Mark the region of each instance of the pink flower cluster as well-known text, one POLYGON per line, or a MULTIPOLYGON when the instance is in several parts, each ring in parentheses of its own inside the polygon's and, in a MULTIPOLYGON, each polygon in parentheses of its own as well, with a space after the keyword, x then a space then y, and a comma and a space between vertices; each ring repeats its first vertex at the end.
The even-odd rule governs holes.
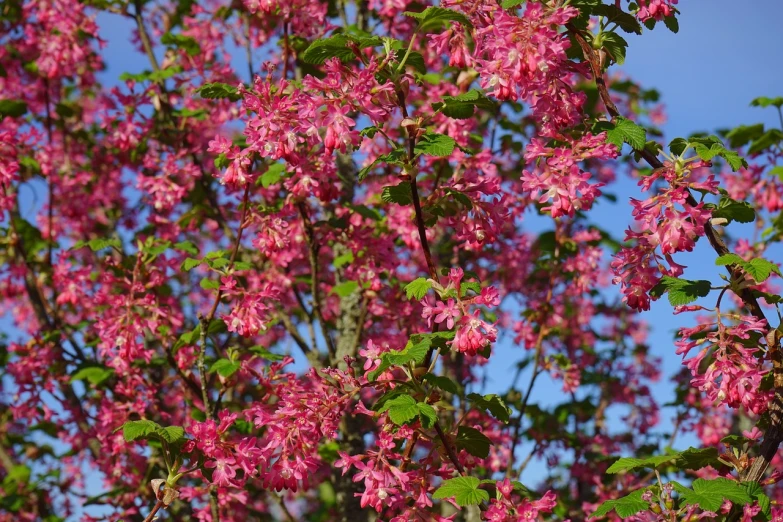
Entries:
POLYGON ((739 315, 719 315, 716 322, 708 321, 691 328, 680 329, 681 340, 677 342, 677 354, 685 357, 694 349, 699 350, 694 356, 683 362, 690 371, 693 377, 691 384, 705 393, 707 398, 717 404, 724 404, 733 408, 743 407, 749 412, 758 415, 767 410, 772 396, 772 391, 764 391, 761 385, 763 377, 768 373, 763 364, 764 359, 759 356, 765 351, 761 342, 769 327, 766 322, 749 316, 739 315), (726 319, 735 321, 735 324, 723 324, 726 319))
POLYGON ((591 175, 580 169, 579 163, 589 159, 609 160, 618 157, 618 150, 614 145, 606 142, 606 135, 602 133, 597 135, 586 133, 576 140, 560 135, 567 145, 554 148, 547 147, 544 139, 534 138, 526 149, 525 160, 529 163, 534 161, 539 162, 544 157, 543 163, 530 170, 524 170, 522 176, 523 188, 531 193, 532 198, 537 199, 539 203, 548 203, 542 210, 550 211, 553 218, 565 215, 573 217, 576 210, 590 210, 595 199, 601 194, 600 189, 603 183, 590 183, 591 175))
POLYGON ((635 242, 633 247, 623 247, 611 263, 615 274, 614 282, 621 285, 624 301, 632 308, 638 310, 648 310, 650 305, 649 291, 659 282, 662 275, 677 276, 682 274, 684 267, 674 262, 672 254, 684 251, 692 251, 698 238, 704 235, 704 226, 712 217, 711 211, 701 202, 694 206, 688 203, 689 192, 691 188, 715 193, 718 185, 712 174, 707 174, 703 181, 699 181, 698 176, 693 170, 705 165, 701 162, 696 162, 687 171, 680 170, 671 165, 656 171, 642 179, 638 184, 647 191, 658 179, 667 183, 658 194, 643 201, 632 199, 634 217, 640 226, 639 232, 629 228, 626 234, 626 240, 635 242), (668 263, 668 267, 662 264, 663 259, 668 263))

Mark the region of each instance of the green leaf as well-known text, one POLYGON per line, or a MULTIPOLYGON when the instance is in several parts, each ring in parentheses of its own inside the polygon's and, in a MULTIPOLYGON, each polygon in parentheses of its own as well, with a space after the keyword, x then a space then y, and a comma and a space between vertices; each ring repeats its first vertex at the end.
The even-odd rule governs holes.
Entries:
POLYGON ((715 262, 716 265, 721 266, 736 264, 742 266, 746 265, 744 259, 736 254, 730 253, 718 257, 715 262))
POLYGON ((338 34, 330 37, 316 40, 302 53, 300 57, 303 62, 313 65, 318 65, 322 64, 328 59, 337 57, 341 62, 353 61, 356 57, 354 53, 347 45, 354 41, 347 36, 342 34, 338 34))
POLYGON ((404 181, 395 186, 384 186, 382 192, 381 197, 382 201, 389 203, 396 203, 400 205, 407 205, 412 203, 412 196, 410 182, 404 181))
POLYGON ((419 419, 422 427, 426 429, 432 428, 437 421, 437 415, 436 411, 433 407, 428 404, 422 402, 418 402, 416 406, 417 406, 419 414, 419 419))
POLYGON ((748 495, 756 501, 761 509, 761 511, 768 521, 771 516, 771 500, 764 491, 763 487, 756 482, 743 482, 742 485, 748 495))
POLYGON ((641 127, 630 120, 620 117, 618 117, 615 123, 605 122, 601 122, 602 125, 597 126, 597 130, 606 130, 607 135, 606 142, 615 144, 619 150, 624 142, 629 144, 633 149, 644 149, 646 142, 646 131, 641 127))
POLYGON ((777 265, 763 258, 755 258, 745 264, 743 268, 758 283, 765 281, 773 272, 780 276, 781 274, 780 270, 777 265))
POLYGON ((449 96, 443 96, 442 101, 432 105, 435 110, 441 109, 441 112, 446 116, 457 119, 466 119, 473 116, 476 107, 491 111, 495 111, 495 104, 479 90, 474 89, 455 97, 449 96))
POLYGON ((277 162, 269 166, 267 170, 263 173, 259 179, 261 184, 263 188, 267 188, 274 184, 278 183, 282 178, 282 177, 285 172, 285 164, 277 162))
POLYGON ((182 241, 174 244, 174 248, 181 251, 188 253, 192 255, 198 255, 199 251, 198 247, 193 243, 189 241, 182 241))
POLYGON ((503 0, 500 6, 504 9, 509 9, 517 7, 523 4, 527 0, 503 0))
POLYGON ((421 136, 414 149, 417 154, 424 154, 439 157, 446 157, 451 155, 456 145, 455 140, 446 135, 428 132, 421 136))
POLYGON ((428 373, 423 376, 422 380, 429 383, 434 386, 448 393, 457 394, 458 392, 457 384, 449 378, 444 376, 437 376, 431 373, 428 373))
POLYGON ((742 223, 749 223, 754 221, 756 217, 754 208, 748 203, 744 201, 736 201, 727 197, 722 197, 717 207, 712 214, 714 218, 724 218, 728 220, 728 223, 735 221, 742 223))
POLYGON ((111 377, 114 373, 114 369, 95 366, 82 368, 71 376, 71 382, 79 380, 85 380, 94 386, 98 386, 111 377))
POLYGON ((423 277, 420 277, 407 284, 404 289, 408 300, 414 297, 417 301, 421 300, 432 287, 432 282, 423 277))
POLYGON ((399 395, 385 402, 378 412, 382 413, 387 412, 391 421, 397 425, 403 425, 417 418, 419 411, 416 400, 409 395, 399 395))
POLYGON ((772 129, 768 130, 758 138, 752 142, 747 151, 748 154, 756 154, 768 149, 774 145, 781 143, 783 140, 783 133, 778 129, 772 129))
POLYGON ((129 442, 146 438, 149 434, 153 433, 158 429, 162 427, 153 421, 145 420, 139 420, 137 421, 130 421, 123 424, 121 428, 123 432, 123 436, 126 442, 129 442))
POLYGON ((76 243, 73 247, 73 249, 78 249, 87 246, 94 252, 96 252, 103 249, 113 247, 111 248, 121 249, 121 240, 114 238, 110 239, 104 238, 96 238, 86 242, 80 241, 76 243))
POLYGON ((670 455, 662 455, 649 457, 645 459, 633 458, 621 458, 616 461, 607 469, 606 473, 613 474, 630 471, 642 468, 655 468, 659 465, 665 463, 670 462, 678 458, 679 454, 675 453, 670 455))
POLYGON ((19 117, 24 115, 27 111, 27 105, 24 101, 17 100, 4 99, 0 101, 0 119, 7 117, 19 117))
POLYGON ((614 5, 599 4, 588 7, 589 14, 596 16, 603 16, 607 18, 607 24, 615 23, 624 31, 628 33, 642 34, 642 29, 640 24, 636 18, 631 14, 623 11, 614 5))
POLYGON ((402 14, 415 18, 419 21, 419 31, 426 31, 439 28, 447 22, 457 22, 469 27, 473 27, 469 20, 464 14, 448 9, 437 7, 428 7, 423 11, 418 13, 407 11, 402 14))
POLYGON ((693 281, 667 276, 663 276, 660 282, 651 290, 650 295, 656 299, 668 291, 669 302, 674 306, 679 306, 688 304, 694 301, 699 297, 704 297, 708 295, 710 291, 711 285, 710 281, 702 280, 693 281))
POLYGON ((695 480, 692 485, 692 489, 683 486, 675 482, 672 483, 686 505, 698 505, 701 509, 709 511, 717 512, 725 500, 729 500, 740 506, 750 503, 754 501, 740 483, 722 477, 709 480, 700 478, 695 480))
POLYGON ((669 143, 669 148, 673 155, 677 156, 681 156, 684 152, 688 146, 688 141, 683 138, 676 138, 669 143))
POLYGON ((193 258, 186 258, 181 265, 181 269, 185 271, 189 271, 198 266, 203 262, 202 260, 193 258))
POLYGON ((679 454, 679 458, 673 463, 677 468, 683 470, 697 470, 709 466, 715 466, 719 464, 719 451, 715 448, 689 448, 679 454))
MULTIPOLYGON (((628 45, 627 41, 618 34, 609 32, 610 33, 603 33, 601 41, 603 47, 617 64, 621 65, 625 62, 626 52, 628 45)), ((635 148, 642 148, 644 145, 644 141, 640 146, 635 148)))
POLYGON ((209 370, 210 373, 214 373, 216 372, 221 376, 225 378, 229 378, 239 370, 242 365, 238 362, 223 358, 221 358, 213 363, 209 370))
POLYGON ((378 156, 373 162, 359 170, 358 175, 358 179, 360 182, 364 180, 369 173, 379 164, 396 165, 403 165, 405 156, 405 152, 400 149, 395 149, 389 153, 378 156))
POLYGON ((495 418, 505 423, 508 423, 510 418, 510 409, 497 394, 490 394, 482 396, 476 393, 471 393, 466 398, 480 409, 489 411, 495 418))
POLYGON ((638 469, 648 468, 653 469, 663 464, 669 463, 679 469, 700 469, 707 466, 717 464, 719 455, 715 448, 706 448, 702 449, 690 448, 682 452, 676 452, 665 455, 652 456, 644 459, 636 458, 620 458, 607 469, 607 473, 611 474, 630 471, 638 469))
POLYGON ((211 99, 222 99, 227 98, 232 101, 238 101, 241 97, 236 87, 224 83, 217 82, 213 83, 207 83, 195 90, 202 98, 211 99))
POLYGON ((453 498, 457 505, 463 507, 469 505, 477 505, 489 500, 489 492, 479 488, 481 482, 478 478, 467 476, 446 480, 433 494, 433 498, 438 500, 442 499, 453 498))
POLYGON ((748 126, 741 125, 733 129, 725 135, 728 138, 730 147, 734 148, 738 148, 746 145, 753 140, 757 139, 764 134, 764 125, 761 123, 748 126))
POLYGON ((642 496, 648 488, 635 491, 626 496, 616 499, 604 501, 589 518, 602 517, 608 514, 614 509, 619 517, 625 518, 630 517, 640 512, 650 508, 650 503, 642 500, 642 496))
POLYGON ((184 440, 184 428, 177 426, 168 426, 168 427, 156 429, 150 436, 153 436, 162 440, 170 444, 176 444, 184 440))
POLYGON ((678 33, 679 29, 679 22, 675 16, 671 15, 664 18, 664 23, 667 28, 673 33, 678 33))
POLYGON ((751 101, 750 105, 754 107, 760 107, 765 108, 771 105, 779 108, 783 107, 783 97, 777 97, 773 98, 765 97, 758 97, 751 101))
POLYGON ((336 268, 340 268, 345 265, 354 262, 354 254, 349 251, 346 253, 336 257, 333 262, 333 266, 336 268))
POLYGON ((249 351, 258 357, 266 360, 275 361, 279 361, 285 358, 283 357, 285 356, 271 352, 262 346, 257 345, 249 348, 249 351))
POLYGON ((340 297, 346 297, 354 293, 359 287, 359 283, 355 281, 345 281, 341 283, 336 285, 332 288, 331 293, 338 295, 340 297))
POLYGON ((203 278, 200 282, 200 287, 206 290, 216 290, 220 288, 220 281, 215 279, 215 280, 207 278, 203 278))
POLYGON ((161 38, 160 42, 164 45, 176 47, 182 49, 190 56, 196 56, 202 52, 198 43, 194 38, 185 36, 180 34, 165 33, 161 38))
POLYGON ((459 426, 456 440, 456 444, 459 449, 463 449, 472 455, 481 458, 487 458, 489 454, 489 449, 492 444, 491 440, 480 431, 474 428, 465 426, 459 426))

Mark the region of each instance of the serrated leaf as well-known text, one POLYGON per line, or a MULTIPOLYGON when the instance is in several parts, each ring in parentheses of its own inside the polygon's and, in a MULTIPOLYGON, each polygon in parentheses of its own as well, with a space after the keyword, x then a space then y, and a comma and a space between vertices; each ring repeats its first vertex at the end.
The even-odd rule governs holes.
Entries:
POLYGON ((180 251, 188 253, 192 255, 198 255, 199 251, 198 247, 193 243, 189 241, 182 241, 174 244, 174 248, 180 251))
POLYGON ((345 281, 336 285, 332 288, 331 293, 338 295, 340 297, 346 297, 354 293, 359 287, 359 283, 355 281, 345 281))
POLYGON ((683 138, 676 138, 669 143, 669 148, 673 155, 677 156, 681 156, 684 152, 688 146, 688 141, 683 138))
POLYGON ((699 297, 705 297, 709 294, 711 287, 711 282, 704 280, 700 280, 694 281, 667 276, 663 276, 658 284, 649 292, 655 299, 668 292, 669 302, 674 306, 680 306, 688 304, 694 301, 699 297))
POLYGON ((170 444, 176 444, 184 440, 184 428, 177 426, 168 426, 168 427, 156 429, 150 436, 154 436, 170 444))
POLYGON ((81 241, 76 243, 73 247, 73 249, 78 249, 87 246, 94 252, 107 248, 121 248, 121 240, 114 238, 96 238, 85 242, 81 241))
POLYGON ((624 118, 618 117, 616 123, 603 122, 606 124, 607 142, 615 144, 620 149, 623 143, 628 143, 633 149, 644 149, 646 142, 646 131, 641 127, 630 120, 624 118))
POLYGON ((617 515, 623 518, 630 517, 640 512, 650 508, 650 503, 646 501, 642 500, 642 496, 647 489, 641 489, 633 492, 626 496, 616 499, 606 501, 602 503, 590 517, 591 518, 604 516, 608 514, 613 510, 616 511, 617 515))
POLYGON ((489 450, 492 443, 490 439, 477 429, 465 426, 459 426, 456 440, 456 444, 459 449, 463 449, 471 455, 481 458, 487 458, 489 454, 489 450))
POLYGON ((382 201, 389 203, 394 203, 402 205, 407 205, 412 203, 412 196, 410 184, 406 181, 404 181, 395 186, 387 186, 383 187, 381 197, 382 201))
POLYGON ((446 157, 451 155, 456 145, 456 141, 452 138, 446 135, 437 133, 427 132, 419 138, 414 150, 418 154, 424 154, 439 157, 446 157))
POLYGON ((319 65, 324 63, 327 59, 336 58, 344 62, 351 61, 356 58, 353 51, 347 46, 353 40, 342 34, 338 34, 330 37, 316 40, 312 42, 300 57, 303 62, 314 65, 319 65))
POLYGON ((196 91, 202 98, 211 99, 222 99, 226 98, 232 101, 238 101, 241 97, 236 87, 224 83, 216 82, 214 83, 208 83, 199 87, 196 91))
POLYGON ((419 411, 416 400, 409 395, 399 395, 385 402, 383 406, 379 411, 381 413, 388 412, 389 419, 396 425, 403 425, 417 418, 419 411))
POLYGON ((186 258, 181 265, 181 269, 185 271, 189 271, 198 266, 203 262, 202 260, 193 258, 186 258))
POLYGON ((678 459, 673 463, 677 468, 683 470, 697 470, 709 466, 716 466, 719 462, 719 454, 716 448, 689 448, 679 454, 678 459))
POLYGON ((432 428, 437 421, 437 414, 434 408, 428 404, 422 402, 418 402, 417 406, 419 413, 419 419, 422 427, 426 429, 432 428))
POLYGON ((472 393, 467 396, 468 399, 480 409, 489 411, 495 418, 505 423, 508 423, 511 413, 508 407, 498 395, 494 394, 489 394, 482 396, 476 393, 472 393))
POLYGON ((170 45, 182 49, 190 56, 195 56, 201 53, 200 47, 197 41, 193 38, 179 34, 165 33, 161 38, 160 42, 164 45, 170 45))
POLYGON ((27 111, 27 104, 20 100, 1 99, 0 102, 0 119, 7 117, 22 117, 27 111))
POLYGON ((449 393, 456 394, 458 393, 457 385, 454 381, 447 377, 443 376, 438 376, 428 373, 423 376, 422 380, 429 383, 434 386, 440 389, 449 393))
POLYGON ((114 373, 114 369, 95 366, 86 367, 79 370, 71 376, 71 382, 78 380, 85 380, 94 386, 98 386, 111 377, 114 373))
POLYGON ((740 483, 722 477, 709 480, 700 478, 695 480, 692 485, 692 489, 683 487, 675 487, 686 505, 698 505, 701 509, 709 511, 717 512, 725 500, 729 500, 740 506, 750 503, 754 501, 740 483))
POLYGON ((607 469, 606 473, 613 474, 630 471, 643 468, 654 468, 661 464, 675 460, 679 457, 678 452, 670 455, 665 455, 653 456, 643 459, 627 457, 621 458, 616 461, 607 469))
POLYGON ((446 480, 433 494, 433 498, 438 500, 442 499, 453 498, 456 504, 462 507, 469 505, 476 505, 489 500, 489 492, 479 488, 481 482, 478 478, 467 476, 446 480))
POLYGON ((223 358, 221 358, 213 363, 209 370, 210 373, 214 373, 216 372, 221 376, 225 378, 229 378, 239 370, 242 365, 238 362, 223 358))
POLYGON ((220 281, 207 278, 203 278, 200 282, 200 287, 206 290, 216 290, 220 288, 220 281))
POLYGON ((258 357, 266 360, 275 361, 279 361, 285 358, 283 357, 285 356, 271 352, 262 346, 257 345, 249 348, 249 351, 258 357))
POLYGON ((468 27, 472 27, 472 25, 467 17, 463 14, 452 10, 439 7, 428 7, 423 11, 418 13, 406 11, 402 14, 415 18, 419 21, 419 31, 426 31, 437 28, 448 22, 458 22, 468 27))
POLYGON ((743 266, 745 263, 744 259, 736 254, 730 253, 718 257, 714 263, 719 266, 724 266, 733 264, 737 264, 743 266))
POLYGON ((432 287, 432 282, 423 277, 420 277, 407 284, 404 289, 405 290, 407 299, 415 298, 417 301, 422 299, 432 287))
MULTIPOLYGON (((622 65, 625 61, 628 44, 626 40, 618 34, 609 32, 610 33, 604 33, 601 42, 603 47, 618 65, 622 65)), ((644 146, 644 141, 640 146, 635 148, 640 148, 644 146)))
POLYGON ((748 203, 744 201, 736 201, 727 197, 722 197, 717 207, 712 214, 714 218, 723 218, 727 219, 728 223, 735 221, 742 223, 749 223, 754 221, 756 217, 754 208, 748 203))
POLYGON ((595 16, 603 16, 607 18, 607 24, 615 23, 624 31, 628 33, 641 34, 642 32, 641 26, 636 18, 631 14, 623 11, 614 5, 599 4, 588 7, 589 13, 595 16))
POLYGON ((761 123, 758 124, 750 125, 741 125, 733 129, 725 135, 728 138, 730 147, 737 148, 747 145, 749 142, 758 138, 764 134, 764 125, 761 123))
POLYGON ((778 129, 773 129, 768 130, 763 134, 752 142, 749 147, 747 153, 750 154, 756 154, 768 149, 775 145, 780 144, 783 139, 783 133, 778 129))
POLYGON ((282 178, 282 177, 285 172, 285 165, 282 163, 274 163, 268 167, 268 168, 259 178, 261 184, 263 188, 267 188, 274 184, 278 183, 282 178))
POLYGON ((744 264, 743 268, 758 284, 768 279, 771 273, 781 274, 780 270, 777 265, 763 258, 756 258, 744 264))
POLYGON ((333 266, 336 268, 340 268, 345 265, 354 262, 354 254, 350 251, 346 253, 336 257, 333 262, 333 266))
POLYGON ((773 98, 767 97, 758 97, 751 101, 750 105, 754 107, 760 107, 765 108, 771 105, 779 108, 783 107, 783 97, 777 97, 773 98))
POLYGON ((121 428, 123 432, 123 436, 126 442, 129 442, 146 438, 149 434, 153 433, 158 429, 162 427, 155 422, 148 420, 138 420, 136 421, 129 421, 123 424, 121 428))
POLYGON ((755 500, 760 508, 762 513, 768 521, 771 516, 771 500, 764 491, 763 487, 756 482, 743 482, 742 486, 751 498, 755 500))
POLYGON ((671 15, 664 18, 664 25, 673 33, 678 33, 679 29, 679 22, 675 16, 671 15))

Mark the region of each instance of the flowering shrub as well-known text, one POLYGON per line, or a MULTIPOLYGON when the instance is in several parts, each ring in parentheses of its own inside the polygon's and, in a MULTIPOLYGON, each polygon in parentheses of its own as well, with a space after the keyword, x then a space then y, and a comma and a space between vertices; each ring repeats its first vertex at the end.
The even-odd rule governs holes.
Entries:
MULTIPOLYGON (((678 0, 603 3, 599 0, 287 1, 9 0, 0 5, 0 293, 5 326, 0 353, 0 521, 126 520, 495 521, 550 520, 782 520, 783 360, 779 323, 779 269, 764 253, 783 237, 783 130, 759 125, 661 142, 659 96, 614 71, 626 58, 625 33, 678 29, 678 0), (683 356, 671 431, 650 386, 661 378, 660 361, 650 354, 643 311, 665 294, 680 332, 667 352, 683 356), (107 64, 100 28, 114 19, 133 23, 132 43, 148 62, 146 71, 121 73, 122 59, 107 64), (606 189, 628 175, 638 181, 638 195, 617 205, 632 223, 624 238, 613 238, 594 217, 593 206, 614 198, 606 189), (684 279, 688 254, 700 243, 710 247, 723 282, 684 279), (509 354, 517 375, 505 390, 487 389, 488 365, 509 354), (563 389, 550 403, 535 401, 533 391, 543 373, 563 389), (546 476, 522 475, 531 461, 550 468, 546 476), (678 433, 689 433, 697 448, 676 443, 678 433), (755 223, 752 234, 735 223, 755 223)), ((781 112, 783 98, 757 98, 753 105, 781 112)))

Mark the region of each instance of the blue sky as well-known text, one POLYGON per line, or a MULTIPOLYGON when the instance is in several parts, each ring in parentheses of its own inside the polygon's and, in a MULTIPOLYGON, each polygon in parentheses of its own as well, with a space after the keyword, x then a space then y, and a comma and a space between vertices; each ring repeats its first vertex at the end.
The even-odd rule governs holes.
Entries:
MULTIPOLYGON (((779 0, 757 0, 742 2, 735 0, 683 0, 681 4, 680 33, 675 35, 662 26, 640 37, 629 35, 627 62, 621 69, 646 87, 659 89, 669 120, 662 128, 668 139, 698 131, 758 122, 777 126, 777 116, 774 111, 748 107, 750 100, 758 96, 774 96, 783 94, 783 59, 780 54, 783 37, 779 27, 783 14, 783 3, 779 0)), ((101 15, 99 19, 101 35, 109 43, 104 52, 109 69, 100 76, 107 84, 114 84, 122 72, 138 72, 149 67, 146 58, 136 53, 129 42, 131 26, 129 21, 113 15, 101 15)), ((684 320, 682 316, 671 316, 671 306, 664 300, 656 303, 643 317, 654 327, 650 340, 655 354, 664 357, 664 371, 668 376, 680 367, 679 359, 674 353, 672 337, 674 328, 684 320)), ((491 365, 492 381, 489 385, 499 391, 505 390, 514 372, 508 367, 519 358, 519 349, 505 344, 500 347, 491 365)), ((699 272, 698 278, 718 279, 713 255, 703 240, 694 254, 683 257, 691 272, 699 272)), ((603 204, 596 215, 621 216, 624 221, 631 214, 626 199, 632 195, 640 197, 635 184, 627 180, 612 189, 620 199, 615 206, 603 204)), ((561 400, 560 386, 541 378, 533 398, 561 400)), ((522 479, 533 486, 546 468, 538 463, 529 467, 522 479)), ((671 398, 671 387, 665 378, 654 390, 662 404, 671 398)), ((615 220, 611 230, 619 235, 628 223, 615 220)), ((244 56, 237 52, 237 70, 245 75, 244 56)), ((682 439, 681 444, 687 444, 689 439, 682 439)), ((100 487, 94 479, 90 484, 100 487)))

